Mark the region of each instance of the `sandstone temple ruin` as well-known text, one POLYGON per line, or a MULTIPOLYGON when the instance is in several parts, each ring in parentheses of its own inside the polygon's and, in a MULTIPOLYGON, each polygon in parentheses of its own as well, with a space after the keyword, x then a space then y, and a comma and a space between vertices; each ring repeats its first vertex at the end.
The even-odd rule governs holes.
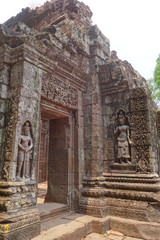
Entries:
POLYGON ((64 204, 70 210, 101 218, 106 216, 121 217, 121 227, 123 231, 123 221, 128 219, 128 227, 131 220, 136 223, 137 229, 147 234, 146 239, 159 239, 160 233, 160 180, 159 176, 160 150, 159 146, 160 128, 160 115, 153 101, 145 80, 127 61, 120 60, 115 51, 110 52, 110 42, 97 27, 92 25, 91 19, 92 13, 87 5, 76 0, 53 0, 34 10, 27 8, 0 26, 0 178, 0 239, 17 240, 31 239, 40 234, 40 214, 37 207, 38 184, 47 181, 47 192, 45 196, 45 202, 64 204))

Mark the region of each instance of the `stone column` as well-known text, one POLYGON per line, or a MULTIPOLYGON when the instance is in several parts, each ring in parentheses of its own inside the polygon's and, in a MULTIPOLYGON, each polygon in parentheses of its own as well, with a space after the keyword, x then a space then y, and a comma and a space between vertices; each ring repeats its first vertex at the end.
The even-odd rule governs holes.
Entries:
POLYGON ((84 109, 84 137, 85 169, 84 176, 95 177, 102 176, 102 172, 103 166, 102 168, 103 160, 102 158, 103 154, 103 148, 102 123, 102 116, 101 101, 100 86, 99 88, 98 77, 95 71, 92 76, 90 86, 88 86, 89 90, 89 95, 88 93, 85 100, 84 109))
POLYGON ((98 74, 99 69, 99 65, 104 64, 110 53, 109 46, 110 45, 109 41, 100 31, 96 25, 90 28, 89 33, 89 39, 90 55, 89 62, 90 70, 89 68, 90 73, 87 80, 86 87, 86 92, 84 95, 84 102, 83 106, 84 118, 84 175, 83 182, 82 197, 80 201, 80 211, 95 216, 102 217, 106 215, 106 207, 103 200, 103 194, 99 185, 99 179, 101 179, 103 174, 103 128, 102 105, 102 97, 100 84, 98 74), (87 199, 88 192, 92 192, 93 198, 89 200, 87 199), (100 194, 98 196, 94 195, 94 186, 100 194))
POLYGON ((103 193, 99 185, 99 181, 102 177, 103 171, 103 136, 102 131, 103 127, 102 116, 101 94, 100 89, 99 80, 96 72, 94 72, 90 79, 88 79, 87 93, 84 100, 84 174, 83 181, 82 196, 80 200, 80 211, 86 214, 99 217, 103 217, 106 216, 107 210, 106 206, 104 203, 103 193), (97 197, 94 193, 95 187, 99 194, 97 197), (88 193, 92 193, 91 194, 93 198, 88 199, 88 193))
POLYGON ((0 221, 0 239, 18 239, 16 240, 25 239, 30 239, 39 234, 40 232, 40 223, 39 214, 36 204, 35 164, 38 135, 39 118, 40 108, 41 75, 41 71, 33 65, 25 61, 15 63, 6 73, 5 67, 2 73, 3 79, 6 82, 1 90, 1 96, 3 97, 0 102, 5 102, 5 106, 6 118, 5 120, 6 124, 2 144, 2 150, 3 154, 1 160, 2 168, 0 186, 0 194, 1 198, 0 207, 1 214, 0 221))
POLYGON ((74 149, 75 167, 75 191, 76 189, 74 198, 76 199, 75 204, 76 210, 77 210, 79 202, 80 191, 82 183, 84 172, 84 124, 83 105, 83 93, 79 91, 78 92, 78 111, 76 112, 75 121, 74 140, 74 149))

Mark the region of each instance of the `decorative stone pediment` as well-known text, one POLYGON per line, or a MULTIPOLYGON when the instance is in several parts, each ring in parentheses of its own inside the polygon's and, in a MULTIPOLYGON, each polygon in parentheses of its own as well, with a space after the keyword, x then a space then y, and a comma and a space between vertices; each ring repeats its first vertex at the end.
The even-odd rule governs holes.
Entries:
POLYGON ((57 78, 46 73, 44 73, 42 79, 42 97, 46 98, 50 101, 55 102, 61 105, 65 106, 69 108, 77 108, 78 104, 78 91, 70 85, 71 84, 67 82, 63 82, 58 79, 57 78))

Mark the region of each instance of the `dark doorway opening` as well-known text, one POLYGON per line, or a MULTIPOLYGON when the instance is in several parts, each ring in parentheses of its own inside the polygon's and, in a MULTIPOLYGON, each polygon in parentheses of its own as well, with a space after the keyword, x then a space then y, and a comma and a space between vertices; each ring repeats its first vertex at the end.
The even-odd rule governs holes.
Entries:
POLYGON ((57 209, 62 209, 66 211, 70 208, 68 190, 69 192, 69 168, 68 166, 69 162, 70 140, 70 134, 69 117, 53 113, 42 112, 41 121, 40 144, 39 152, 38 171, 38 188, 37 201, 39 210, 41 215, 45 215, 46 213, 50 216, 53 211, 57 212, 57 209))

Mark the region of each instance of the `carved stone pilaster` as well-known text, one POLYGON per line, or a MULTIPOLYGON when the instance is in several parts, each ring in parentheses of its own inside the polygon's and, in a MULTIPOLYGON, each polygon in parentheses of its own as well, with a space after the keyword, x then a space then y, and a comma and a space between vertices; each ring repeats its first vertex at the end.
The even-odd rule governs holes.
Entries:
POLYGON ((6 125, 6 129, 4 139, 4 156, 2 160, 3 165, 2 172, 2 178, 0 182, 0 213, 0 239, 11 239, 30 239, 39 234, 40 232, 40 224, 39 213, 36 204, 35 168, 36 153, 38 134, 38 130, 40 106, 41 80, 40 75, 40 70, 29 63, 24 61, 22 61, 12 65, 10 69, 10 84, 8 88, 6 103, 5 105, 6 117, 5 121, 6 125), (19 178, 17 174, 19 165, 21 164, 19 178), (28 143, 28 150, 24 151, 28 143), (24 130, 29 132, 26 135, 24 130), (29 160, 32 156, 32 161, 29 160))
POLYGON ((38 210, 36 206, 36 195, 35 197, 36 188, 35 183, 31 181, 27 183, 23 182, 6 182, 0 181, 0 196, 1 194, 0 203, 0 239, 5 239, 4 237, 7 233, 8 239, 15 239, 19 240, 26 239, 30 239, 40 233, 40 219, 38 210), (27 213, 26 211, 27 208, 27 213), (34 231, 35 228, 35 233, 34 231))
POLYGON ((154 110, 151 106, 151 101, 149 98, 148 92, 146 88, 136 88, 130 91, 130 106, 131 118, 130 116, 131 121, 130 125, 133 144, 131 154, 132 154, 133 162, 138 165, 137 166, 137 171, 139 172, 150 173, 157 173, 158 169, 158 150, 157 146, 158 145, 153 142, 157 140, 157 131, 156 120, 154 110))

